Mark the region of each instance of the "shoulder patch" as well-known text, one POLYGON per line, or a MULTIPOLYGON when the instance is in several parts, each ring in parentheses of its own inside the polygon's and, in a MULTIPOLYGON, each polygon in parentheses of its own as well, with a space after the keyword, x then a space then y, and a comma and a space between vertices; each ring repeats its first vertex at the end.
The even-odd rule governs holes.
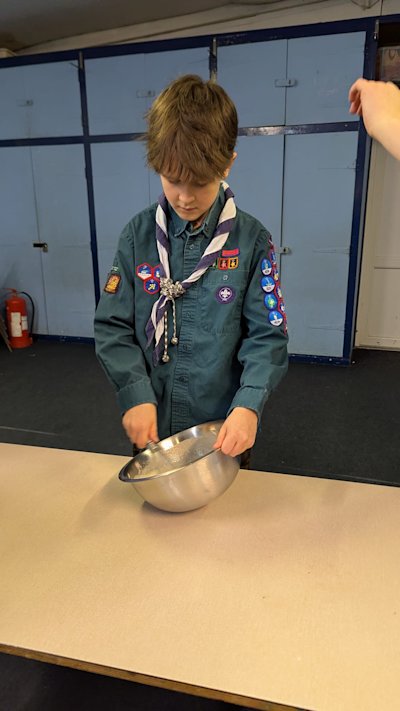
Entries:
POLYGON ((116 273, 110 273, 104 288, 104 291, 108 293, 115 294, 117 291, 119 287, 121 279, 121 275, 116 273))

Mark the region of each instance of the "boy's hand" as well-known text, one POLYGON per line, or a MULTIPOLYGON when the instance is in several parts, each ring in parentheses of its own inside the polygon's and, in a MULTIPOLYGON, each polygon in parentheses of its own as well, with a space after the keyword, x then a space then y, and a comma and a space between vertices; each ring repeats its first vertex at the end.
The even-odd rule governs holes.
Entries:
POLYGON ((134 445, 140 449, 145 448, 149 441, 155 442, 159 441, 157 429, 157 410, 155 405, 151 403, 144 403, 131 408, 124 413, 122 420, 123 426, 129 438, 134 445))
POLYGON ((257 414, 252 410, 241 407, 236 407, 230 414, 225 421, 221 428, 214 446, 214 449, 220 448, 223 453, 233 457, 241 454, 248 449, 252 447, 255 441, 257 431, 258 419, 257 414))

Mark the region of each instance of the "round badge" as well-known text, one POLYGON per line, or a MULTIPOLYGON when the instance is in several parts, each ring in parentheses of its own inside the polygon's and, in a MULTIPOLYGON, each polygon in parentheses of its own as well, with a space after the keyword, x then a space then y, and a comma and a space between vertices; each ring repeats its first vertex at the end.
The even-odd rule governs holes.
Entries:
POLYGON ((232 287, 226 286, 218 288, 215 294, 216 297, 219 302, 225 304, 229 303, 233 301, 236 295, 235 291, 232 287))
POLYGON ((261 270, 264 275, 270 275, 272 270, 272 266, 270 261, 266 258, 265 257, 262 261, 261 266, 261 270))
POLYGON ((265 295, 264 299, 264 303, 267 309, 272 310, 276 309, 278 303, 277 299, 274 294, 270 293, 269 293, 265 295))
POLYGON ((268 319, 272 326, 280 326, 283 322, 283 318, 282 314, 278 311, 276 310, 272 310, 268 315, 268 319))
POLYGON ((273 277, 269 276, 264 276, 261 280, 261 286, 264 291, 268 293, 273 291, 275 287, 275 282, 273 277))

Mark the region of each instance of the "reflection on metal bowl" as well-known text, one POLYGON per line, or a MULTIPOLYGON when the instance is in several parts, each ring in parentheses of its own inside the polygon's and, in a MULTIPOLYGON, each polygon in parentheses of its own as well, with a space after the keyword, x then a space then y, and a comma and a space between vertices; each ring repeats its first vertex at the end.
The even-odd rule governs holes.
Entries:
POLYGON ((130 461, 118 474, 121 481, 131 484, 143 499, 157 508, 172 512, 185 512, 202 507, 223 493, 233 482, 239 470, 239 458, 231 457, 213 449, 222 421, 201 424, 176 434, 158 443, 149 443, 148 447, 130 461))

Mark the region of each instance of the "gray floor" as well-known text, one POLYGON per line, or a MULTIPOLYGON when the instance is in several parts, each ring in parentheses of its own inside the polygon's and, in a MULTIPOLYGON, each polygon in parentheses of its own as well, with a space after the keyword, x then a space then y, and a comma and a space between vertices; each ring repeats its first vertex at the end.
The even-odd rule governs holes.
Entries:
MULTIPOLYGON (((326 365, 291 364, 287 377, 267 404, 262 421, 262 428, 253 453, 252 468, 293 474, 343 478, 400 486, 400 353, 365 351, 355 351, 353 366, 345 368, 326 365)), ((0 341, 0 441, 33 445, 131 455, 131 447, 123 432, 113 392, 95 358, 92 344, 39 341, 29 348, 10 354, 0 341)), ((0 654, 0 711, 131 711, 173 711, 226 711, 237 707, 119 680, 0 654)))
MULTIPOLYGON (((253 452, 252 467, 262 470, 400 484, 400 470, 398 436, 400 429, 400 352, 357 350, 350 367, 291 363, 287 376, 267 403, 262 420, 262 427, 253 452)), ((114 393, 97 361, 91 344, 39 341, 32 347, 10 354, 0 342, 0 441, 70 449, 84 450, 131 455, 131 447, 122 429, 114 393)))

